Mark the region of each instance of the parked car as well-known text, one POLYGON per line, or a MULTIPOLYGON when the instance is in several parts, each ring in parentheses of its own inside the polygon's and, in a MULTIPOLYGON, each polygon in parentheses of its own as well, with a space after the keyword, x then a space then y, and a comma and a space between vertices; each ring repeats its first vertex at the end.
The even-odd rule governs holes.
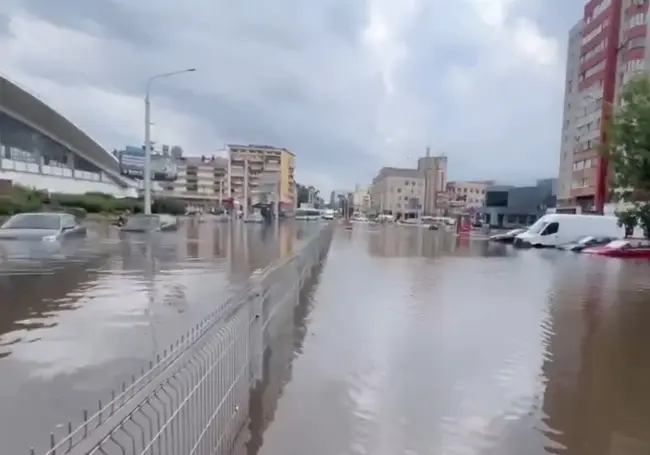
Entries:
POLYGON ((72 215, 66 213, 50 212, 33 212, 14 215, 0 227, 0 240, 5 241, 28 241, 51 242, 61 241, 72 238, 86 237, 87 231, 85 227, 81 225, 80 221, 72 215))
POLYGON ((599 255, 619 258, 642 259, 650 259, 650 245, 646 243, 634 242, 630 240, 616 240, 602 246, 596 246, 584 249, 582 253, 589 254, 599 255))
POLYGON ((126 232, 146 232, 169 231, 177 230, 178 226, 178 221, 177 217, 171 215, 157 214, 148 215, 144 214, 137 214, 129 217, 126 222, 121 228, 121 231, 126 232))
POLYGON ((558 249, 567 250, 565 251, 581 252, 585 249, 591 247, 598 246, 602 246, 607 244, 617 239, 606 236, 584 236, 575 240, 575 241, 564 244, 558 246, 558 249))
POLYGON ((517 235, 522 233, 526 231, 526 229, 514 229, 505 233, 497 234, 490 237, 489 240, 491 241, 503 243, 512 243, 517 235))
POLYGON ((7 261, 22 260, 48 260, 54 257, 73 255, 86 238, 87 234, 86 228, 81 225, 80 221, 71 214, 51 212, 33 212, 14 215, 0 227, 0 259, 7 261))

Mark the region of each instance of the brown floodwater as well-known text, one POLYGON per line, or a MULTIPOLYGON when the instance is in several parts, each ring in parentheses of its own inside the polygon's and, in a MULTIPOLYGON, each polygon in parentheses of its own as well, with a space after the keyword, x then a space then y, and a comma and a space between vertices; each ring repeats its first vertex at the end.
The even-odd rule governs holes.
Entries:
POLYGON ((235 455, 425 455, 508 454, 637 455, 650 453, 650 263, 589 256, 551 250, 514 250, 509 246, 463 241, 436 233, 403 228, 356 226, 353 232, 337 231, 322 272, 295 308, 284 315, 283 329, 270 342, 264 357, 264 376, 250 393, 250 422, 235 450, 235 455))
POLYGON ((251 272, 268 266, 274 259, 288 257, 318 230, 318 224, 283 223, 278 232, 272 227, 239 224, 236 228, 224 223, 185 220, 179 231, 148 236, 120 234, 115 227, 99 224, 91 225, 88 239, 82 243, 68 245, 49 257, 13 256, 0 261, 0 436, 2 454, 27 454, 30 446, 44 447, 51 429, 70 420, 79 420, 82 409, 96 409, 98 399, 107 399, 111 390, 117 389, 153 357, 245 283, 251 272))

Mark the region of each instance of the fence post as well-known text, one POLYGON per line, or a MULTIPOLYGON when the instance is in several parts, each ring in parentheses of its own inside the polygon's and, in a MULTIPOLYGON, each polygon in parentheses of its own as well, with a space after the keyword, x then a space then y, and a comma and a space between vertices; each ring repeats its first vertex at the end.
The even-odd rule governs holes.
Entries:
POLYGON ((251 384, 254 385, 256 381, 263 380, 264 328, 264 307, 265 291, 263 281, 263 276, 261 271, 254 271, 251 277, 252 289, 250 300, 250 311, 251 325, 249 335, 251 384))

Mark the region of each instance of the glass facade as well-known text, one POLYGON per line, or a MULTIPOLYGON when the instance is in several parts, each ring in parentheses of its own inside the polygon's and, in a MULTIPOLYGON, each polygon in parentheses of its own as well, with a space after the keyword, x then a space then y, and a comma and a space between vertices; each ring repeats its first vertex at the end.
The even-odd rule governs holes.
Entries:
POLYGON ((75 154, 62 145, 19 121, 5 114, 0 111, 0 156, 2 160, 2 168, 23 172, 31 172, 86 180, 99 181, 105 179, 106 175, 96 166, 85 159, 75 154))

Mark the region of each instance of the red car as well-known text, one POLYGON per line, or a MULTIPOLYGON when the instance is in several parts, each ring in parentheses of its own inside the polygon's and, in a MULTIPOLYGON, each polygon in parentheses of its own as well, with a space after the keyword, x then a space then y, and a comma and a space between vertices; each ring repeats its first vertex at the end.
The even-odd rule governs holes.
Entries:
POLYGON ((650 259, 650 245, 646 244, 634 243, 628 240, 615 240, 603 246, 593 247, 587 248, 582 251, 585 254, 593 254, 610 257, 625 258, 650 259))

